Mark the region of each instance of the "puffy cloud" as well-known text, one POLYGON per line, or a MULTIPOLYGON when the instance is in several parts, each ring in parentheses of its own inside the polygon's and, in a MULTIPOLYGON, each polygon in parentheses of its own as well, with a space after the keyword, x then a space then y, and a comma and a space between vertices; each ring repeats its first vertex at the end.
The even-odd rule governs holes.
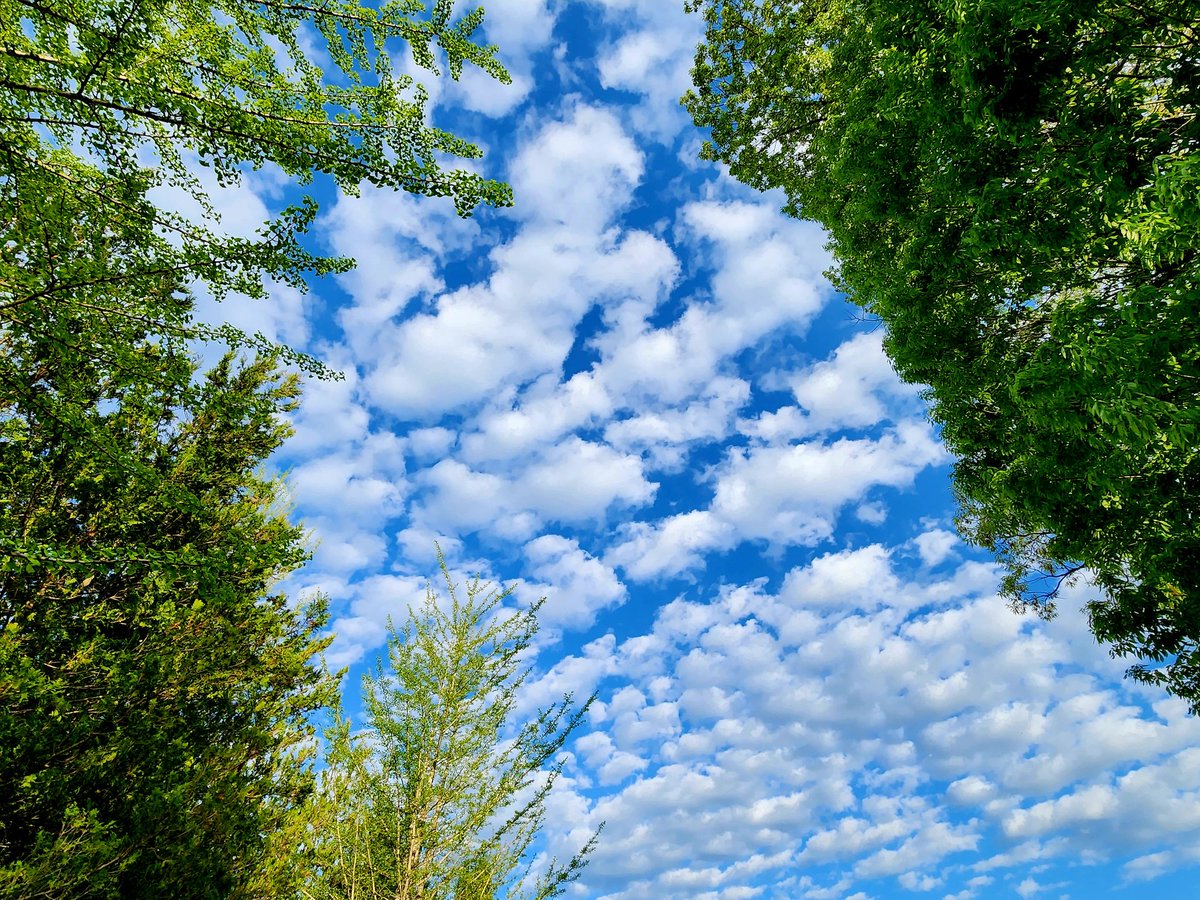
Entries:
POLYGON ((478 429, 463 438, 463 456, 470 461, 491 461, 517 458, 558 441, 563 435, 611 414, 612 402, 603 386, 592 373, 578 373, 563 384, 554 379, 541 379, 525 392, 520 407, 487 411, 478 418, 478 429))
POLYGON ((533 55, 547 46, 552 38, 558 5, 544 0, 488 0, 484 25, 487 41, 501 48, 498 57, 512 78, 512 84, 502 84, 478 68, 467 66, 457 82, 442 83, 442 104, 449 107, 462 107, 492 117, 506 116, 527 99, 534 85, 532 73, 533 55))
POLYGON ((678 98, 691 86, 690 71, 694 49, 701 38, 701 22, 698 17, 685 15, 681 7, 652 0, 592 0, 601 6, 612 20, 624 26, 601 50, 597 65, 601 81, 605 87, 618 89, 639 95, 639 102, 627 113, 637 131, 661 142, 670 143, 688 124, 688 116, 678 105, 678 98))
POLYGON ((321 508, 327 515, 359 521, 381 521, 399 512, 406 491, 404 455, 401 442, 392 434, 376 434, 344 450, 310 459, 293 470, 290 481, 297 496, 302 499, 303 504, 321 508))
MULTIPOLYGON (((605 684, 592 730, 578 741, 579 763, 606 788, 589 804, 588 821, 608 820, 605 839, 583 881, 590 896, 689 898, 693 890, 797 884, 794 895, 844 897, 850 889, 894 881, 907 889, 970 897, 994 882, 993 871, 1026 874, 1031 863, 1070 866, 1077 857, 1131 856, 1126 872, 1132 878, 1178 864, 1200 833, 1195 796, 1200 753, 1191 747, 1197 726, 1182 709, 1165 710, 1168 720, 1114 692, 1105 675, 1079 670, 1076 679, 1047 680, 1074 650, 1040 622, 1018 619, 996 596, 978 586, 970 562, 936 580, 911 580, 898 573, 896 550, 874 546, 824 555, 792 571, 777 594, 761 583, 724 588, 708 601, 677 600, 660 609, 651 631, 558 663, 560 673, 578 665, 605 684), (1089 759, 1034 783, 1021 774, 1059 746, 1097 746, 1089 759), (955 686, 937 697, 927 692, 938 683, 955 686), (988 854, 985 848, 1009 842, 1009 851, 988 854)), ((1039 891, 1062 887, 1052 873, 1036 882, 1039 891)))
POLYGON ((960 543, 958 536, 952 532, 942 529, 933 529, 922 533, 914 539, 922 562, 928 566, 937 566, 950 557, 954 550, 960 543))
POLYGON ((573 107, 564 121, 551 121, 531 137, 511 165, 511 181, 520 199, 522 226, 509 241, 493 247, 487 257, 492 271, 486 279, 446 291, 442 271, 444 257, 478 243, 478 225, 453 218, 446 210, 417 217, 415 202, 369 192, 363 201, 341 200, 327 220, 334 248, 361 256, 362 265, 343 280, 354 302, 339 314, 352 346, 369 367, 364 383, 371 402, 405 418, 427 418, 493 396, 499 388, 558 372, 573 342, 575 325, 593 303, 605 296, 656 291, 662 279, 674 277, 675 261, 660 243, 646 235, 619 236, 609 230, 612 218, 628 204, 643 171, 643 156, 609 112, 582 104, 573 107))
POLYGON ((729 525, 710 512, 701 510, 671 516, 656 523, 632 523, 624 529, 622 542, 610 551, 606 558, 614 564, 622 567, 631 579, 644 580, 666 574, 675 574, 701 565, 706 551, 732 544, 736 538, 729 525))
POLYGON ((731 449, 713 474, 714 495, 708 509, 678 514, 654 524, 637 523, 626 528, 623 541, 610 552, 609 558, 636 579, 675 574, 702 563, 704 551, 727 549, 743 541, 764 540, 773 544, 814 546, 832 537, 842 507, 861 500, 869 490, 882 486, 898 488, 909 486, 924 468, 944 462, 945 453, 926 426, 903 423, 877 439, 840 439, 831 443, 808 442, 785 446, 761 446, 731 449))
POLYGON ((878 440, 842 438, 832 443, 803 443, 785 447, 761 447, 732 452, 718 473, 712 509, 717 516, 736 525, 740 535, 783 543, 814 544, 831 536, 837 511, 847 503, 861 498, 869 488, 879 485, 898 487, 909 486, 922 469, 943 462, 946 454, 926 427, 905 423, 878 440))
POLYGON ((605 440, 620 448, 641 450, 649 455, 658 468, 677 468, 685 459, 685 445, 700 441, 711 442, 722 440, 732 433, 736 414, 749 398, 749 384, 741 379, 718 377, 703 389, 695 399, 683 408, 671 408, 659 411, 650 410, 611 422, 604 430, 605 440))
POLYGON ((361 441, 367 437, 370 425, 370 414, 360 397, 357 373, 353 367, 336 360, 330 360, 331 367, 345 372, 343 379, 308 379, 304 385, 301 406, 291 417, 295 433, 284 446, 283 451, 290 458, 302 458, 316 451, 345 446, 361 441))
POLYGON ((579 628, 590 625, 599 611, 624 602, 627 592, 612 568, 582 550, 577 541, 557 535, 543 535, 525 545, 524 550, 531 574, 538 582, 537 589, 549 598, 538 619, 544 626, 579 628))
MULTIPOLYGON (((647 319, 617 312, 614 316, 616 327, 598 336, 594 343, 602 354, 601 374, 612 395, 678 404, 711 383, 727 360, 779 329, 804 329, 831 295, 821 272, 829 264, 822 233, 812 224, 789 221, 761 204, 712 202, 690 203, 681 210, 678 223, 682 241, 714 268, 711 300, 691 302, 672 324, 652 328, 647 319)), ((638 312, 649 314, 641 303, 638 312)))
POLYGON ((523 471, 500 474, 474 469, 455 459, 446 459, 423 471, 417 479, 425 490, 413 514, 416 521, 425 526, 468 533, 487 527, 492 532, 515 541, 529 535, 544 522, 575 522, 600 520, 611 507, 638 507, 652 500, 657 486, 646 479, 643 462, 637 457, 619 452, 606 445, 571 437, 528 460, 523 471))
POLYGON ((571 438, 550 449, 519 478, 516 494, 544 518, 555 521, 580 521, 599 517, 613 504, 639 506, 652 499, 656 486, 646 480, 640 459, 634 456, 622 454, 605 445, 571 438))
POLYGON ((804 414, 803 423, 807 434, 839 429, 854 429, 867 427, 894 416, 913 404, 901 404, 897 402, 915 397, 918 388, 901 383, 882 349, 882 330, 858 335, 839 346, 831 358, 789 377, 787 381, 804 414))
POLYGON ((409 607, 419 605, 423 600, 428 582, 420 576, 375 575, 353 585, 353 597, 345 614, 336 617, 333 623, 334 641, 325 654, 326 661, 332 670, 360 661, 369 649, 378 647, 385 641, 389 619, 402 624, 409 607))
POLYGON ((515 193, 520 199, 519 216, 541 223, 558 224, 593 233, 607 226, 616 212, 629 203, 632 191, 642 178, 644 167, 643 154, 611 112, 597 107, 579 104, 574 107, 565 121, 549 123, 524 147, 512 166, 511 181, 515 193))

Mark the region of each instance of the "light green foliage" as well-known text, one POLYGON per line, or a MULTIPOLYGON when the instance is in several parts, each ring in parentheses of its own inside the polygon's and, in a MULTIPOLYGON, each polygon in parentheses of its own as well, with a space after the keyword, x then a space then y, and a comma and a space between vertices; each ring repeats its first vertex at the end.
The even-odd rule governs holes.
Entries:
POLYGON ((996 551, 1010 569, 1006 587, 1015 602, 1050 615, 1060 585, 1085 566, 1096 576, 1101 595, 1088 605, 1095 634, 1117 653, 1142 660, 1131 673, 1200 704, 1200 523, 1193 517, 1200 494, 1200 292, 1199 35, 1194 4, 1172 0, 1132 3, 1073 0, 921 0, 895 4, 878 0, 698 0, 708 28, 693 71, 696 88, 684 100, 698 124, 712 129, 705 156, 728 161, 734 176, 758 188, 783 188, 790 213, 819 220, 829 229, 840 287, 888 326, 887 348, 902 378, 928 385, 933 416, 958 461, 955 474, 967 536, 996 551))
POLYGON ((487 900, 494 898, 546 898, 559 895, 579 874, 596 840, 595 836, 565 865, 552 860, 539 878, 530 875, 530 848, 543 824, 546 800, 561 769, 560 751, 592 701, 576 706, 568 696, 523 723, 513 722, 517 693, 528 672, 523 660, 536 629, 537 606, 517 612, 503 606, 510 593, 473 581, 462 598, 442 561, 448 596, 440 599, 430 587, 422 607, 411 610, 404 628, 390 632, 387 668, 381 663, 364 679, 365 733, 355 734, 340 714, 330 735, 331 747, 323 783, 330 821, 317 826, 326 836, 323 875, 308 893, 319 900, 350 900, 381 897, 409 900, 487 900))
MULTIPOLYGON (((234 330, 196 327, 188 316, 147 307, 137 297, 155 279, 184 287, 198 281, 219 298, 232 291, 265 298, 264 278, 303 288, 305 274, 344 270, 349 260, 314 258, 296 242, 317 213, 308 199, 263 226, 258 238, 233 240, 146 200, 150 188, 169 186, 191 193, 211 219, 213 210, 189 165, 210 167, 220 183, 236 182, 244 170, 271 163, 303 183, 322 173, 353 194, 363 182, 429 196, 449 196, 463 216, 480 204, 510 204, 510 188, 465 170, 446 170, 438 160, 479 157, 477 147, 425 123, 425 92, 408 77, 393 75, 390 54, 408 51, 435 75, 439 52, 454 78, 470 63, 507 82, 493 48, 472 40, 483 19, 479 9, 455 19, 452 0, 398 0, 375 7, 348 0, 316 4, 217 2, 190 0, 58 0, 48 3, 0 0, 0 329, 52 328, 56 310, 74 303, 96 304, 95 289, 123 284, 122 301, 136 304, 133 313, 182 337, 218 337, 236 345, 261 347, 265 342, 234 330)), ((110 318, 122 314, 119 304, 105 311, 110 318)), ((117 353, 124 345, 123 336, 111 342, 117 353)))
POLYGON ((228 357, 198 382, 185 352, 147 342, 137 347, 153 377, 56 368, 52 345, 42 350, 40 375, 23 397, 7 396, 0 410, 0 858, 0 895, 7 897, 218 898, 283 896, 303 876, 303 856, 276 838, 297 828, 297 816, 314 783, 309 758, 316 745, 308 717, 331 702, 337 685, 311 665, 327 641, 317 634, 326 621, 321 604, 295 609, 271 586, 305 559, 301 530, 284 517, 279 485, 257 471, 287 433, 280 421, 296 394, 295 378, 280 378, 270 357, 240 367, 228 357))
POLYGON ((451 196, 464 214, 480 202, 507 202, 508 189, 468 172, 442 170, 435 156, 477 157, 477 147, 423 123, 425 94, 406 77, 393 75, 390 54, 407 45, 418 64, 437 74, 435 47, 444 54, 453 78, 468 62, 507 82, 507 75, 495 58, 495 48, 476 44, 471 37, 483 21, 480 9, 453 20, 453 0, 394 0, 377 7, 347 0, 315 4, 229 0, 62 0, 46 4, 17 0, 0 0, 0 116, 6 125, 0 146, 8 172, 55 168, 46 158, 46 146, 82 147, 109 177, 148 173, 155 182, 194 187, 184 156, 192 152, 223 181, 236 181, 242 166, 274 163, 307 183, 314 173, 327 173, 351 191, 364 181, 432 196, 451 196), (143 150, 153 150, 149 171, 143 150))

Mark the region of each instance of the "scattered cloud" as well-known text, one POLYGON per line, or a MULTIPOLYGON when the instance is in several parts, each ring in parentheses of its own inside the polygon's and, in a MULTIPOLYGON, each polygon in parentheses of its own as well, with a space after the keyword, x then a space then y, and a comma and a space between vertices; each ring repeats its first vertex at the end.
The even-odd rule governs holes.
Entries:
MULTIPOLYGON (((1059 896, 1088 868, 1133 891, 1200 863, 1200 727, 1181 702, 1121 679, 1125 663, 1096 645, 1081 610, 1093 595, 1085 582, 1066 591, 1054 622, 1016 617, 996 595, 998 568, 944 525, 954 516, 946 455, 915 388, 898 381, 883 350, 883 332, 856 325, 824 274, 833 263, 820 228, 779 214, 780 196, 754 194, 694 157, 699 141, 679 105, 701 23, 660 0, 502 0, 488 4, 486 31, 515 77, 509 89, 468 71, 458 84, 430 80, 431 119, 480 141, 488 152, 476 169, 512 181, 516 207, 459 219, 450 205, 372 189, 325 200, 314 243, 360 264, 310 297, 281 290, 273 303, 208 309, 315 352, 346 378, 311 382, 292 422, 297 434, 279 459, 314 546, 314 563, 286 583, 290 592, 325 591, 334 616, 330 665, 360 666, 381 648, 389 618, 422 598, 440 547, 456 581, 476 575, 515 586, 514 604, 545 598, 534 673, 518 698, 523 716, 568 694, 599 697, 567 755, 544 850, 568 856, 605 820, 600 848, 571 897, 806 899, 1059 896)), ((228 229, 252 230, 288 193, 267 172, 218 200, 228 229)))

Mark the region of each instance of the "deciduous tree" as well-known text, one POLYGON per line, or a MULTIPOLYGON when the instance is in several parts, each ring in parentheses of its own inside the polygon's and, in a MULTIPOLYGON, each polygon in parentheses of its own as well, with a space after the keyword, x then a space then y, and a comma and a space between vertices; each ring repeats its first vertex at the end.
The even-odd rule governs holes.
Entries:
MULTIPOLYGON (((272 164, 304 184, 323 174, 352 194, 364 183, 450 199, 465 216, 479 204, 504 205, 512 199, 509 187, 463 169, 446 169, 444 160, 479 157, 478 147, 426 123, 425 92, 408 77, 393 73, 392 53, 408 53, 434 76, 441 64, 455 78, 470 63, 507 82, 494 48, 476 41, 482 10, 455 16, 453 0, 393 0, 378 6, 343 0, 316 4, 233 0, 53 0, 0 0, 0 329, 40 328, 54 310, 77 303, 97 303, 96 289, 129 282, 119 298, 156 327, 173 327, 178 335, 212 336, 212 331, 165 317, 137 300, 140 283, 164 278, 181 286, 198 281, 219 298, 230 292, 265 298, 264 278, 303 288, 306 273, 345 269, 349 261, 317 259, 299 245, 298 236, 312 223, 317 207, 308 199, 291 207, 253 239, 230 239, 210 227, 215 212, 194 172, 208 166, 222 185, 237 182, 246 170, 272 164), (150 189, 165 186, 185 190, 203 205, 205 221, 194 221, 147 201, 150 189), (122 252, 111 252, 111 233, 133 240, 122 252)), ((242 344, 257 342, 226 327, 217 336, 242 344)))
POLYGON ((1010 569, 1005 588, 1017 604, 1051 614, 1061 584, 1086 568, 1099 591, 1088 607, 1094 632, 1116 652, 1141 661, 1130 671, 1200 705, 1200 522, 1194 514, 1200 495, 1200 189, 1200 39, 1193 5, 1175 0, 1136 3, 1071 0, 918 0, 899 4, 868 0, 697 0, 708 27, 693 70, 695 89, 683 102, 711 135, 704 155, 728 162, 733 175, 754 187, 784 189, 788 212, 822 221, 830 233, 840 287, 888 327, 887 348, 902 378, 928 385, 933 415, 953 453, 966 535, 997 552, 1010 569))

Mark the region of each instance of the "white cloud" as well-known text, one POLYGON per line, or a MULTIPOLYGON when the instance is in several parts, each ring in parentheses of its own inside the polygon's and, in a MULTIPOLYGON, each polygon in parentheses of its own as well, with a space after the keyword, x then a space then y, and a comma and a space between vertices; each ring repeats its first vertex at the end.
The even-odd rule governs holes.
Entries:
POLYGON ((342 451, 311 458, 293 470, 290 480, 298 497, 306 504, 321 508, 326 514, 358 521, 382 521, 400 511, 406 490, 404 455, 400 441, 392 435, 376 434, 342 451))
POLYGON ((731 357, 780 329, 803 330, 831 295, 821 273, 829 263, 822 234, 814 225, 787 220, 764 204, 702 202, 689 204, 680 212, 679 231, 687 246, 717 269, 712 279, 713 295, 710 302, 693 301, 673 324, 650 328, 644 316, 649 313, 640 302, 636 310, 643 315, 615 314, 616 327, 595 339, 602 356, 602 378, 613 396, 653 399, 667 404, 679 404, 710 384, 731 357))
POLYGON ((809 565, 794 569, 785 577, 779 597, 798 607, 807 608, 875 609, 883 605, 896 605, 902 593, 901 584, 892 571, 890 550, 878 544, 874 544, 864 548, 824 554, 814 559, 809 565))
POLYGON ((621 453, 608 446, 571 437, 526 461, 523 470, 499 474, 472 468, 455 459, 444 459, 416 477, 424 491, 414 510, 414 520, 426 527, 468 533, 486 528, 492 533, 511 540, 527 539, 545 522, 582 522, 602 519, 611 507, 639 507, 651 501, 658 486, 646 479, 643 463, 638 457, 621 453))
POLYGON ((712 509, 717 516, 735 525, 743 538, 759 538, 781 543, 813 544, 831 537, 839 508, 862 497, 868 489, 877 485, 899 487, 909 486, 922 469, 942 462, 946 455, 927 428, 914 424, 902 424, 879 440, 844 438, 829 444, 804 443, 786 447, 762 447, 732 452, 718 473, 712 509))
POLYGON ((912 403, 901 405, 897 402, 915 397, 918 388, 900 382, 883 350, 881 329, 871 333, 858 335, 839 346, 831 359, 816 364, 808 369, 790 376, 787 381, 804 413, 805 433, 817 433, 839 429, 855 429, 869 427, 892 417, 912 403))
POLYGON ((1027 900, 1031 897, 1044 890, 1044 887, 1036 882, 1032 877, 1027 877, 1018 884, 1015 889, 1019 895, 1027 900))
MULTIPOLYGON (((384 246, 349 286, 356 291, 355 304, 342 318, 364 337, 357 349, 374 362, 365 381, 373 403, 404 417, 426 418, 503 393, 504 388, 558 373, 572 344, 576 324, 592 304, 605 297, 659 290, 660 279, 673 277, 675 261, 659 242, 637 235, 621 237, 609 228, 613 216, 627 204, 643 172, 642 155, 611 114, 588 105, 575 105, 565 121, 548 123, 528 141, 513 163, 511 177, 523 223, 515 237, 490 251, 491 274, 486 280, 440 294, 437 271, 429 256, 443 251, 449 235, 461 241, 461 229, 445 227, 421 254, 406 237, 413 229, 408 226, 373 241, 384 246), (421 310, 396 323, 391 318, 420 296, 428 297, 421 310), (651 273, 627 264, 653 256, 651 273)), ((358 204, 346 206, 345 218, 353 218, 358 204)))
POLYGON ((479 429, 463 437, 463 457, 475 462, 517 458, 558 441, 564 434, 611 414, 612 402, 604 388, 591 373, 578 373, 563 384, 555 378, 541 379, 524 392, 520 406, 486 411, 479 419, 479 429))
POLYGON ((954 550, 961 542, 955 533, 942 529, 932 529, 917 536, 914 540, 923 563, 927 566, 937 566, 950 557, 954 550))
POLYGON ((627 591, 611 568, 582 550, 577 541, 554 535, 543 535, 525 545, 524 549, 531 575, 540 582, 537 589, 548 597, 538 620, 546 627, 582 628, 591 624, 598 612, 624 602, 627 591))
POLYGON ((459 106, 493 117, 506 115, 527 98, 534 85, 531 56, 550 42, 556 15, 556 5, 542 0, 488 0, 484 25, 487 41, 499 47, 498 57, 512 76, 512 85, 501 84, 477 68, 467 66, 459 82, 446 85, 444 103, 449 106, 459 106))
POLYGON ((545 519, 556 521, 582 521, 599 517, 613 504, 636 507, 650 502, 657 487, 645 478, 643 464, 638 457, 620 453, 605 445, 571 438, 547 451, 520 476, 515 494, 545 519))
POLYGON ((876 526, 881 525, 887 520, 888 514, 888 509, 886 505, 877 501, 860 504, 855 511, 855 516, 861 521, 867 524, 876 526))
POLYGON ((510 177, 514 192, 519 200, 517 212, 521 218, 547 224, 563 225, 590 233, 596 233, 610 223, 614 214, 629 203, 631 191, 641 180, 644 169, 643 154, 610 111, 578 103, 570 111, 565 121, 548 123, 522 150, 513 164, 510 177))
POLYGON ((832 537, 841 508, 862 499, 868 490, 881 486, 900 488, 910 485, 921 470, 944 461, 945 454, 926 426, 904 423, 878 439, 841 439, 832 443, 803 443, 785 447, 763 446, 731 450, 712 475, 716 487, 709 509, 681 513, 653 524, 636 523, 625 528, 623 541, 610 551, 609 558, 636 579, 679 573, 700 564, 706 551, 726 549, 745 541, 761 540, 780 545, 814 546, 832 537))
POLYGON ((332 670, 360 661, 368 650, 381 646, 386 638, 389 617, 398 625, 404 622, 409 606, 418 607, 425 595, 427 580, 420 576, 375 575, 353 586, 354 595, 347 613, 336 618, 332 626, 336 638, 325 654, 326 661, 332 670))
POLYGON ((749 399, 749 384, 741 379, 718 377, 700 391, 697 398, 682 408, 670 408, 659 411, 648 410, 624 419, 615 419, 604 430, 605 439, 616 447, 646 452, 656 467, 666 469, 677 468, 685 459, 684 445, 697 441, 712 442, 723 440, 732 433, 736 413, 749 399))
POLYGON ((706 551, 733 544, 735 537, 729 525, 708 511, 693 511, 669 517, 656 523, 632 523, 624 528, 622 542, 610 551, 606 558, 614 564, 622 567, 630 578, 641 581, 665 574, 675 574, 701 565, 706 551))
POLYGON ((319 451, 355 443, 365 439, 369 431, 370 413, 361 400, 357 373, 352 365, 340 360, 330 360, 330 366, 345 373, 341 380, 327 380, 307 379, 304 385, 300 408, 290 416, 295 432, 283 448, 285 453, 294 458, 319 451))
MULTIPOLYGON (((829 873, 829 880, 810 880, 796 895, 842 897, 854 886, 894 880, 906 889, 969 896, 993 882, 990 870, 1028 871, 1029 863, 1150 850, 1163 840, 1189 842, 1200 835, 1195 789, 1200 753, 1187 746, 1195 727, 1183 712, 1129 743, 1105 727, 1090 731, 1092 697, 1146 725, 1155 724, 1148 710, 1120 706, 1094 675, 1056 683, 1049 692, 1044 678, 1072 648, 1048 635, 1044 624, 1015 617, 996 596, 974 589, 975 570, 966 562, 940 580, 913 583, 896 573, 894 550, 880 546, 828 554, 795 570, 775 595, 761 583, 723 590, 708 602, 678 600, 660 609, 652 631, 559 663, 559 672, 577 667, 607 681, 591 733, 581 739, 581 761, 606 788, 589 807, 589 820, 608 819, 604 841, 584 880, 588 896, 685 898, 702 881, 710 889, 780 883, 797 871, 829 873), (1066 744, 1106 743, 1108 755, 1025 792, 1015 805, 1005 801, 1006 779, 1066 736, 1066 744), (980 856, 987 842, 1037 836, 1004 854, 980 856), (963 686, 935 701, 920 699, 919 692, 940 681, 963 686), (753 858, 772 860, 752 877, 736 867, 753 858), (1130 826, 1159 809, 1163 820, 1131 831, 1130 826), (704 859, 694 880, 679 874, 704 859), (1106 773, 1124 767, 1130 772, 1113 782, 1106 773)), ((1128 869, 1130 877, 1158 871, 1165 859, 1144 851, 1128 869)))
POLYGON ((640 102, 628 112, 634 128, 659 142, 670 143, 688 124, 688 117, 679 105, 679 99, 692 83, 689 76, 694 49, 702 36, 700 17, 685 15, 680 5, 647 0, 621 1, 599 0, 612 19, 625 26, 617 37, 603 48, 597 63, 601 81, 605 87, 621 89, 640 95, 640 102))
POLYGON ((357 267, 337 279, 353 299, 353 304, 339 310, 338 316, 347 341, 360 359, 373 360, 385 351, 391 326, 404 314, 445 288, 439 271, 442 255, 456 250, 460 251, 478 242, 480 233, 477 222, 456 217, 451 206, 364 185, 358 197, 339 196, 333 208, 321 217, 322 234, 337 254, 357 259, 357 267))

